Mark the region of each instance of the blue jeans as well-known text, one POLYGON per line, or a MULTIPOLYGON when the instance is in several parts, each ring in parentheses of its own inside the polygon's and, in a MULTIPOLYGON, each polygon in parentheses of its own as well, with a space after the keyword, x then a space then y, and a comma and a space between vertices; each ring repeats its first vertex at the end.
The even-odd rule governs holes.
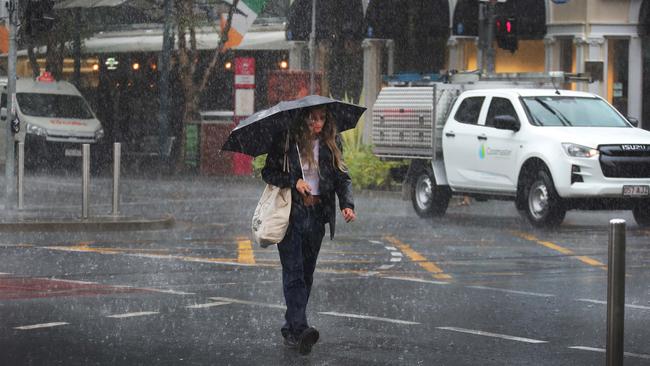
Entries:
POLYGON ((305 207, 299 204, 292 207, 291 221, 287 233, 284 238, 278 245, 278 249, 282 266, 283 290, 287 309, 285 315, 285 323, 281 330, 283 336, 287 337, 290 332, 297 337, 304 329, 309 328, 306 315, 306 309, 313 281, 313 275, 325 230, 325 226, 323 222, 322 206, 320 204, 310 207, 305 207))

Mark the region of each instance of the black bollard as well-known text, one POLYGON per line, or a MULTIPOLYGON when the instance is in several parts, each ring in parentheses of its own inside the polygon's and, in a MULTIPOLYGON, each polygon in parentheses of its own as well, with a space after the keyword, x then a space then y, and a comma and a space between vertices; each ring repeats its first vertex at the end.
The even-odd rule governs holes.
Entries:
POLYGON ((608 277, 607 300, 607 333, 606 366, 622 366, 624 354, 624 328, 625 284, 625 251, 626 241, 625 232, 626 222, 622 219, 610 219, 608 258, 608 277))

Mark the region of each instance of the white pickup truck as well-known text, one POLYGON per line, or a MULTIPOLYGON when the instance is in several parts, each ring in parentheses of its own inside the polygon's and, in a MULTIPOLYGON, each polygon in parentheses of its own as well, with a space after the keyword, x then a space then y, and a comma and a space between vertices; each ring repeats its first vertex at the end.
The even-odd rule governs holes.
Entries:
POLYGON ((637 128, 608 103, 597 95, 575 91, 539 88, 530 89, 511 83, 500 83, 496 89, 486 85, 440 83, 425 87, 387 87, 382 90, 373 108, 373 142, 376 154, 381 157, 412 158, 404 183, 417 213, 423 217, 444 215, 452 195, 461 194, 483 199, 510 199, 531 224, 539 227, 558 226, 563 220, 568 209, 631 209, 639 226, 650 226, 650 132, 637 128))

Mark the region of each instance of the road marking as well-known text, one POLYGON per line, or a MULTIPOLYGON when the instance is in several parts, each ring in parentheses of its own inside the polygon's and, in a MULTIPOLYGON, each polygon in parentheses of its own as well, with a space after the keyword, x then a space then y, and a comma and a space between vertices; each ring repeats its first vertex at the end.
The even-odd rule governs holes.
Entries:
POLYGON ((427 280, 415 278, 403 277, 398 277, 393 276, 389 277, 381 277, 381 278, 394 280, 405 281, 421 283, 433 284, 440 285, 447 285, 451 284, 449 282, 439 281, 427 280))
POLYGON ((273 304, 258 302, 242 300, 232 298, 218 297, 211 297, 208 299, 223 302, 227 302, 248 305, 252 305, 285 310, 287 308, 283 305, 273 304))
POLYGON ((133 312, 131 313, 109 315, 105 317, 112 318, 124 318, 135 317, 151 315, 159 314, 159 312, 133 312))
POLYGON ((384 265, 382 265, 377 268, 380 270, 386 270, 390 269, 394 267, 394 264, 389 264, 391 265, 386 264, 384 265))
POLYGON ((61 282, 77 284, 85 284, 90 285, 99 284, 96 282, 87 281, 75 280, 59 279, 55 278, 41 278, 44 280, 54 281, 61 282))
POLYGON ((379 321, 407 325, 418 325, 422 323, 417 322, 407 321, 396 319, 364 315, 344 313, 332 312, 318 312, 318 314, 349 318, 362 319, 379 321))
POLYGON ((20 330, 29 330, 36 329, 53 327, 65 325, 66 325, 70 324, 66 322, 52 322, 50 323, 46 323, 31 325, 14 327, 13 329, 20 330))
MULTIPOLYGON (((568 348, 572 349, 597 352, 603 353, 606 353, 606 349, 600 348, 581 346, 573 346, 568 348)), ((646 359, 650 359, 650 355, 646 354, 641 354, 626 352, 624 352, 624 356, 637 358, 646 359)))
POLYGON ((231 302, 223 302, 219 301, 221 302, 215 302, 200 304, 198 304, 186 306, 186 308, 191 309, 209 308, 210 307, 225 305, 231 304, 231 302))
POLYGON ((391 256, 396 257, 403 257, 403 254, 400 252, 391 252, 391 256))
MULTIPOLYGON (((586 302, 590 303, 607 305, 606 304, 608 303, 606 301, 590 299, 576 299, 576 301, 586 302)), ((630 304, 625 304, 625 307, 628 308, 646 310, 650 310, 650 306, 646 306, 630 304)))
POLYGON ((508 293, 533 296, 544 297, 555 297, 555 295, 551 294, 522 291, 497 288, 482 286, 466 286, 466 288, 495 291, 507 293, 508 293))
POLYGON ((390 260, 390 262, 401 262, 402 260, 402 258, 395 257, 391 257, 390 260))
POLYGON ((412 249, 409 245, 392 236, 386 236, 385 239, 398 248, 408 257, 413 261, 417 263, 421 267, 427 271, 433 274, 433 277, 437 279, 450 279, 453 278, 449 275, 444 273, 444 271, 433 262, 429 261, 422 255, 416 251, 412 249))
POLYGON ((245 264, 255 264, 254 254, 253 252, 252 243, 249 239, 242 237, 237 237, 238 249, 238 257, 237 262, 245 264))
POLYGON ((139 289, 147 291, 169 294, 178 295, 196 295, 196 293, 185 292, 183 291, 179 291, 168 289, 164 289, 146 288, 137 288, 139 289))
POLYGON ((8 273, 0 272, 0 275, 10 275, 10 273, 8 273))
POLYGON ((607 271, 607 266, 603 263, 593 258, 586 256, 580 256, 576 255, 574 251, 563 247, 551 242, 541 240, 534 236, 523 232, 515 231, 511 231, 514 235, 523 239, 534 242, 548 248, 569 256, 573 256, 577 259, 589 265, 603 269, 607 271))
POLYGON ((376 244, 383 245, 383 242, 374 240, 369 240, 370 243, 376 244))
POLYGON ((520 337, 501 334, 486 332, 478 330, 474 330, 462 328, 452 327, 437 327, 437 329, 446 330, 464 333, 484 336, 503 339, 516 341, 521 342, 537 344, 544 343, 549 343, 546 341, 533 339, 520 337))
POLYGON ((390 251, 394 251, 398 250, 398 249, 392 246, 385 246, 386 249, 390 251))

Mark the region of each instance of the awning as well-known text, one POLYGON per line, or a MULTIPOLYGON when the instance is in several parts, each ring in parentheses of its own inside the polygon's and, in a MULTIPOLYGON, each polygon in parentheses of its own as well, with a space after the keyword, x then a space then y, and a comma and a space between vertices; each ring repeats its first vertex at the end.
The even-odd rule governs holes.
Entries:
POLYGON ((138 8, 151 8, 154 3, 146 0, 65 0, 54 5, 54 9, 88 8, 109 7, 115 7, 123 5, 138 8))
MULTIPOLYGON (((160 52, 162 49, 162 32, 159 30, 147 30, 138 32, 131 31, 127 32, 113 32, 97 35, 85 40, 82 49, 85 54, 115 53, 140 52, 160 52)), ((265 50, 269 51, 280 50, 290 50, 289 44, 286 40, 284 31, 251 31, 247 32, 241 44, 233 49, 238 50, 265 50)), ((219 39, 219 33, 215 32, 200 32, 196 34, 197 40, 197 49, 202 50, 213 50, 218 47, 219 39)))
MULTIPOLYGON (((119 31, 98 34, 83 41, 82 54, 95 54, 141 52, 162 52, 162 30, 158 29, 119 31)), ((270 30, 268 31, 251 31, 247 32, 241 44, 233 49, 235 50, 262 51, 282 51, 291 49, 289 43, 285 38, 285 32, 281 30, 270 30)), ((197 49, 202 50, 215 50, 219 42, 219 32, 197 32, 197 49)), ((36 53, 45 53, 45 47, 40 47, 36 53)), ((21 50, 17 55, 24 56, 28 52, 21 50)))

